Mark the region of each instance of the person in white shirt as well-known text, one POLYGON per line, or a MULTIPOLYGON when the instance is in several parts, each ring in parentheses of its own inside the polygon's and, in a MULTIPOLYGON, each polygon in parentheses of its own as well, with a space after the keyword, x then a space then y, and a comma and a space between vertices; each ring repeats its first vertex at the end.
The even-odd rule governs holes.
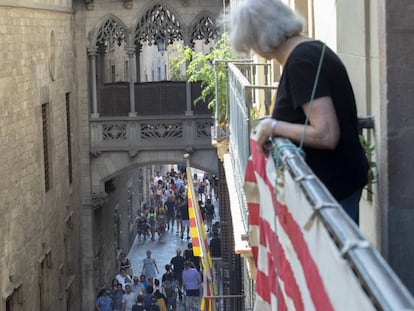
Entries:
POLYGON ((127 274, 125 269, 123 268, 121 268, 119 274, 117 274, 115 278, 117 279, 120 284, 122 284, 123 291, 124 290, 126 290, 126 285, 131 285, 132 283, 132 281, 129 275, 127 274))
POLYGON ((132 290, 130 285, 128 283, 125 287, 126 289, 126 293, 123 295, 122 300, 122 311, 132 311, 132 308, 136 301, 136 295, 132 290))
POLYGON ((159 170, 156 174, 156 175, 153 180, 154 187, 155 186, 159 185, 158 184, 158 181, 161 180, 162 182, 163 178, 160 173, 159 170))

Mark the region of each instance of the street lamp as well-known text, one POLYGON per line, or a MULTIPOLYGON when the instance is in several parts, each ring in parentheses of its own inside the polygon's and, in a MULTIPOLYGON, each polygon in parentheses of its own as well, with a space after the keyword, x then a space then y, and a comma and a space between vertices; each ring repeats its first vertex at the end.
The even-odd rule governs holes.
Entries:
POLYGON ((157 46, 158 52, 162 53, 160 54, 163 55, 166 50, 166 43, 165 39, 164 39, 159 36, 155 39, 155 43, 157 46))

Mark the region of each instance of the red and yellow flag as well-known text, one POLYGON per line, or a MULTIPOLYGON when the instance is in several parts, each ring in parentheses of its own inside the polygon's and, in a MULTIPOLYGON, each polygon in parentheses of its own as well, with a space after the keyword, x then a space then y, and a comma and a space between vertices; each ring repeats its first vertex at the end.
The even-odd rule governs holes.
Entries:
POLYGON ((212 299, 205 299, 204 297, 215 295, 215 289, 212 270, 212 264, 207 237, 201 211, 196 198, 192 176, 189 164, 187 162, 188 197, 188 203, 190 226, 194 256, 197 256, 201 258, 202 266, 205 278, 204 277, 205 287, 204 294, 202 299, 200 309, 202 310, 209 311, 213 310, 213 306, 212 299))

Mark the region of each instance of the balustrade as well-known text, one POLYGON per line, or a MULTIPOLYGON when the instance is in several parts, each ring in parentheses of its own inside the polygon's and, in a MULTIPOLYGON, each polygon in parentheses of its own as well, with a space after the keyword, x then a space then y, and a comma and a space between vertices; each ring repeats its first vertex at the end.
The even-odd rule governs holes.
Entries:
POLYGON ((154 150, 173 150, 191 148, 195 149, 212 148, 211 143, 211 127, 213 124, 213 120, 210 115, 183 115, 162 116, 132 117, 106 117, 94 118, 90 120, 91 138, 91 154, 98 154, 105 151, 127 151, 154 150))

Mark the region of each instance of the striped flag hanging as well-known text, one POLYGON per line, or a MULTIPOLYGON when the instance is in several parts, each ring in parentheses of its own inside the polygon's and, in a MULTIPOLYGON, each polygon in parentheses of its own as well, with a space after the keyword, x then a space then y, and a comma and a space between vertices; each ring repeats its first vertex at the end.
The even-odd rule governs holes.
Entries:
POLYGON ((212 260, 210 255, 208 242, 204 224, 200 208, 196 199, 193 182, 189 163, 187 163, 188 196, 188 203, 190 226, 194 257, 195 256, 201 257, 202 266, 204 274, 204 293, 201 302, 200 310, 205 311, 209 311, 213 310, 213 306, 212 299, 206 299, 203 297, 215 295, 215 289, 212 270, 212 260))
POLYGON ((298 182, 294 180, 286 168, 277 177, 274 162, 271 157, 266 158, 257 151, 255 139, 251 137, 251 147, 252 155, 248 162, 245 177, 245 190, 249 213, 249 239, 256 268, 256 296, 254 310, 259 311, 290 310, 374 310, 373 305, 364 291, 348 263, 341 257, 340 253, 323 224, 317 217, 309 228, 309 221, 313 216, 313 209, 298 182))

